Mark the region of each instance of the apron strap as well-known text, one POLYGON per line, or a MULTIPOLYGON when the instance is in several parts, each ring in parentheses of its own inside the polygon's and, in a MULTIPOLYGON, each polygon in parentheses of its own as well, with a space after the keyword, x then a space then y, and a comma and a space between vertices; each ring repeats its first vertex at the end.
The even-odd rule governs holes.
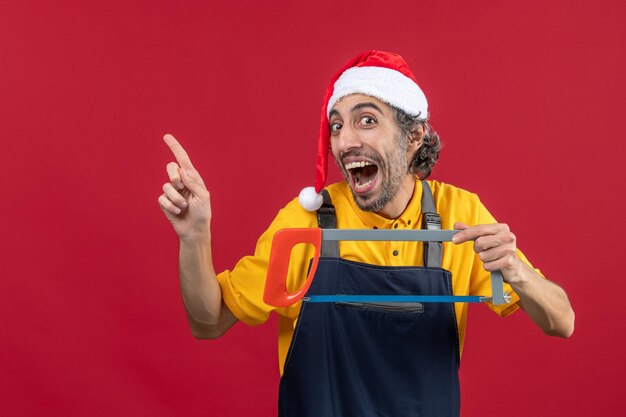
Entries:
MULTIPOLYGON (((335 208, 332 202, 329 194, 325 188, 321 191, 323 198, 323 204, 317 211, 318 224, 321 229, 336 229, 336 217, 335 208)), ((339 258, 339 241, 322 241, 321 248, 321 257, 330 257, 339 258)))
MULTIPOLYGON (((430 187, 426 181, 422 181, 422 190, 421 209, 423 218, 422 229, 433 230, 441 230, 441 222, 440 217, 436 210, 432 193, 430 187)), ((317 211, 318 224, 321 229, 336 229, 336 217, 335 208, 328 192, 322 189, 323 202, 322 206, 317 211)), ((428 267, 441 267, 442 263, 442 242, 424 242, 424 265, 428 267)), ((321 256, 339 258, 339 241, 322 241, 321 250, 321 256)))
MULTIPOLYGON (((421 209, 423 218, 422 229, 433 230, 441 230, 441 222, 440 217, 436 210, 432 193, 429 184, 425 181, 421 181, 423 190, 422 189, 421 209)), ((442 242, 424 242, 424 265, 427 267, 442 267, 442 242)))

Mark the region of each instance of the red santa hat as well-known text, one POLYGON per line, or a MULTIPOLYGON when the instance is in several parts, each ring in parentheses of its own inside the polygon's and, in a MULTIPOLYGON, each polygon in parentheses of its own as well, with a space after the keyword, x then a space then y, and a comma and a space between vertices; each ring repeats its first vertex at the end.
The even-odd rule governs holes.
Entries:
POLYGON ((299 203, 308 211, 315 211, 322 206, 322 197, 320 193, 323 188, 327 178, 327 174, 330 133, 328 116, 334 105, 342 98, 351 94, 360 93, 376 98, 417 118, 426 121, 428 114, 428 106, 426 97, 418 85, 415 77, 402 57, 394 53, 371 50, 360 54, 352 59, 331 79, 325 95, 321 113, 320 130, 318 141, 318 148, 315 186, 303 188, 299 196, 299 203))

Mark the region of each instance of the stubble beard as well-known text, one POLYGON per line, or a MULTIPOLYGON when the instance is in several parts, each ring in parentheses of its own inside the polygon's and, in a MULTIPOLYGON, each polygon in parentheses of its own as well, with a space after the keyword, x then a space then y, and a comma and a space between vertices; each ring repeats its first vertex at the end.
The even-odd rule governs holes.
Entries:
POLYGON ((370 201, 364 201, 356 195, 349 181, 349 175, 344 166, 340 161, 336 161, 339 166, 352 194, 353 199, 358 207, 364 211, 378 212, 382 210, 397 194, 402 184, 404 177, 408 172, 408 166, 406 160, 406 156, 408 144, 402 134, 398 134, 396 140, 397 146, 395 151, 386 153, 384 158, 377 154, 361 154, 373 160, 377 165, 379 169, 378 175, 383 175, 380 194, 377 199, 370 201))

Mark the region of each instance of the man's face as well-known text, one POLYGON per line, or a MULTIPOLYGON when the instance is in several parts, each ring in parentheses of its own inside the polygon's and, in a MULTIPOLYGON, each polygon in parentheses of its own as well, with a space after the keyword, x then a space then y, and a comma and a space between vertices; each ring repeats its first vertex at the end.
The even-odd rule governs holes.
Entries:
POLYGON ((336 103, 329 116, 331 149, 334 157, 351 189, 357 206, 363 210, 376 212, 382 210, 397 194, 403 182, 409 177, 408 168, 409 155, 407 151, 408 145, 407 138, 401 136, 390 107, 375 98, 360 94, 355 94, 344 97, 336 103))

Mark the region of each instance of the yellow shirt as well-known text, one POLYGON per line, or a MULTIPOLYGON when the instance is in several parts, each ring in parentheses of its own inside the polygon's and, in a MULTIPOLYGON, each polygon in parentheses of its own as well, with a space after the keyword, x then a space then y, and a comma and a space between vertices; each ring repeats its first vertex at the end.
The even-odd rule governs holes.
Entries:
MULTIPOLYGON (((280 211, 270 226, 259 239, 254 255, 242 258, 231 272, 227 270, 217 276, 225 303, 239 320, 250 325, 262 324, 267 320, 272 310, 279 314, 279 328, 278 349, 281 374, 298 316, 301 301, 287 308, 278 308, 266 305, 263 300, 266 271, 273 237, 278 230, 288 228, 318 227, 316 213, 306 212, 295 199, 280 211)), ((413 196, 405 210, 397 219, 387 219, 374 213, 360 210, 354 202, 347 183, 341 182, 327 187, 336 210, 337 228, 354 229, 420 229, 422 224, 421 211, 422 184, 417 180, 413 196)), ((455 245, 450 242, 443 242, 442 267, 452 273, 453 295, 476 295, 491 296, 491 284, 490 273, 484 270, 482 263, 475 253, 471 242, 455 245)), ((340 241, 340 256, 345 259, 383 266, 423 266, 423 244, 419 242, 340 241)), ((447 184, 435 181, 428 181, 433 194, 435 205, 441 218, 442 229, 452 229, 455 222, 459 221, 471 225, 497 223, 493 217, 482 204, 477 195, 447 184)), ((306 278, 309 261, 313 255, 312 247, 299 243, 292 251, 286 287, 291 291, 300 288, 306 278)), ((468 303, 454 303, 461 351, 465 335, 468 303)), ((488 303, 489 307, 501 316, 506 316, 517 310, 519 297, 512 292, 511 304, 496 307, 488 303)), ((520 258, 527 263, 526 258, 518 251, 520 258)), ((505 284, 505 291, 511 291, 511 287, 505 284)))

